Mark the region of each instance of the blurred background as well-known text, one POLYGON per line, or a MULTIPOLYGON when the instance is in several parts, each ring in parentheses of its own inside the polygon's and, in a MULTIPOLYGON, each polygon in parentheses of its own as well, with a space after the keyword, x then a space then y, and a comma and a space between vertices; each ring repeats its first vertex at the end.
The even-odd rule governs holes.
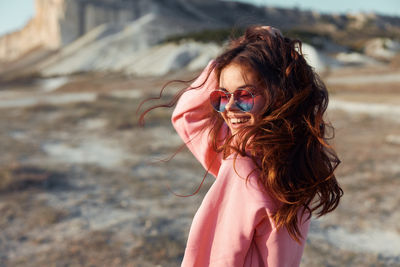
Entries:
MULTIPOLYGON (((145 129, 138 127, 136 110, 143 99, 157 96, 165 82, 175 79, 193 79, 207 63, 222 51, 229 38, 240 35, 246 26, 254 24, 271 25, 281 29, 285 36, 302 40, 304 53, 309 63, 322 78, 330 93, 330 102, 326 119, 336 127, 336 135, 332 142, 343 162, 337 170, 337 177, 345 193, 340 206, 332 213, 322 218, 313 218, 301 266, 400 266, 400 156, 400 2, 396 0, 366 1, 301 1, 135 0, 16 0, 0 2, 0 218, 0 266, 179 266, 183 253, 192 218, 214 178, 209 175, 199 193, 192 197, 176 197, 168 188, 177 194, 191 195, 200 184, 205 172, 188 151, 184 150, 167 163, 160 161, 173 155, 183 145, 170 124, 171 109, 158 109, 147 116, 145 129)), ((186 84, 177 84, 167 87, 162 100, 166 101, 186 84)))

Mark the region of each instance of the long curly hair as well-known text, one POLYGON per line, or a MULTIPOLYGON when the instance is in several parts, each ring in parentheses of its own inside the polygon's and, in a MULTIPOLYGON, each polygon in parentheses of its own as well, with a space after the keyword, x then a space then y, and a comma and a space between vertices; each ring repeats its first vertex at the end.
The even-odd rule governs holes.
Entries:
MULTIPOLYGON (((304 214, 321 216, 334 210, 338 205, 343 192, 336 179, 334 172, 340 161, 333 148, 328 142, 334 135, 334 128, 324 120, 324 114, 328 105, 328 91, 319 77, 307 63, 303 55, 301 41, 295 40, 272 33, 263 27, 253 26, 248 28, 243 36, 231 41, 227 49, 211 63, 210 69, 215 71, 218 81, 222 70, 230 64, 238 64, 254 72, 258 77, 266 102, 261 119, 254 124, 243 127, 236 134, 241 141, 239 145, 232 141, 234 136, 228 136, 222 144, 217 137, 224 126, 224 121, 221 115, 215 111, 210 111, 209 118, 212 126, 210 132, 211 145, 216 152, 222 152, 225 158, 232 153, 239 155, 251 157, 259 172, 258 184, 280 203, 272 218, 278 228, 285 227, 293 239, 298 241, 302 238, 299 228, 299 214, 304 214)), ((172 106, 183 92, 181 92, 170 104, 164 106, 172 106)))
POLYGON ((340 162, 333 148, 328 142, 334 135, 334 130, 331 124, 324 121, 324 114, 328 105, 328 91, 319 77, 307 63, 302 53, 302 44, 300 40, 295 40, 275 34, 261 27, 254 26, 247 29, 243 36, 231 42, 227 50, 214 60, 212 64, 218 79, 222 70, 230 64, 235 63, 248 68, 256 73, 260 81, 266 101, 264 112, 261 119, 255 124, 244 127, 237 133, 241 142, 239 146, 232 146, 232 137, 221 145, 217 137, 224 123, 222 116, 215 111, 209 114, 213 126, 210 132, 213 147, 215 151, 224 152, 225 158, 233 150, 242 155, 250 156, 260 171, 259 182, 271 195, 281 203, 272 218, 278 228, 285 226, 292 237, 298 241, 301 236, 298 226, 298 212, 308 212, 309 216, 314 212, 319 216, 333 211, 338 205, 343 192, 336 179, 334 172, 340 162))

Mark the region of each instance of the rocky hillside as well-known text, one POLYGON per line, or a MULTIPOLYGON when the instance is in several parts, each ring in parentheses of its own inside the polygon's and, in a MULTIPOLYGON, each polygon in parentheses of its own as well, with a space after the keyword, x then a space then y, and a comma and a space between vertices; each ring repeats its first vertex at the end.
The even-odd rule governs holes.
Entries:
MULTIPOLYGON (((251 24, 273 25, 282 29, 290 36, 297 37, 319 49, 334 53, 351 51, 362 52, 370 39, 378 37, 389 38, 389 42, 400 38, 400 17, 390 17, 373 14, 354 14, 336 15, 324 14, 296 9, 286 9, 255 6, 238 2, 203 0, 137 0, 133 1, 115 0, 36 0, 36 15, 24 28, 19 31, 0 37, 0 72, 3 76, 38 73, 45 75, 62 75, 76 72, 95 71, 121 71, 136 74, 132 63, 144 58, 146 54, 153 54, 152 50, 164 50, 166 54, 175 53, 157 46, 168 38, 177 36, 181 39, 191 33, 207 29, 239 29, 251 24)), ((188 56, 186 51, 184 57, 203 62, 214 56, 218 49, 212 49, 208 56, 204 56, 204 49, 197 45, 196 51, 188 56)), ((183 64, 172 63, 169 59, 169 64, 178 68, 183 64)), ((398 51, 397 42, 390 50, 398 51)), ((166 68, 166 72, 174 68, 166 68)), ((183 62, 190 63, 186 58, 183 62)))

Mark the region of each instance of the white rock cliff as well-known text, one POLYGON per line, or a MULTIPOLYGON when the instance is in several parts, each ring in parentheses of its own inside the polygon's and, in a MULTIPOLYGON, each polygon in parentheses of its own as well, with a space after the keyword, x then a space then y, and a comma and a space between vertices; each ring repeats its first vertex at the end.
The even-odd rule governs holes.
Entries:
POLYGON ((60 33, 60 29, 58 21, 62 18, 63 14, 64 0, 36 0, 35 5, 35 16, 27 24, 24 28, 15 32, 7 34, 0 38, 0 62, 7 62, 16 59, 26 53, 35 49, 41 48, 48 49, 55 49, 59 48, 61 44, 60 33))

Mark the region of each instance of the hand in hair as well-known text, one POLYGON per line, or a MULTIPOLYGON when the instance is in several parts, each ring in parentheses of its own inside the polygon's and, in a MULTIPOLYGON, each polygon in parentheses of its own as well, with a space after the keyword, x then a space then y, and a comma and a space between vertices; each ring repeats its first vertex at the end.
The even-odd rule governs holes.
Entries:
POLYGON ((278 29, 271 26, 259 26, 261 27, 257 27, 259 28, 267 30, 271 35, 283 37, 283 36, 282 32, 278 29))

